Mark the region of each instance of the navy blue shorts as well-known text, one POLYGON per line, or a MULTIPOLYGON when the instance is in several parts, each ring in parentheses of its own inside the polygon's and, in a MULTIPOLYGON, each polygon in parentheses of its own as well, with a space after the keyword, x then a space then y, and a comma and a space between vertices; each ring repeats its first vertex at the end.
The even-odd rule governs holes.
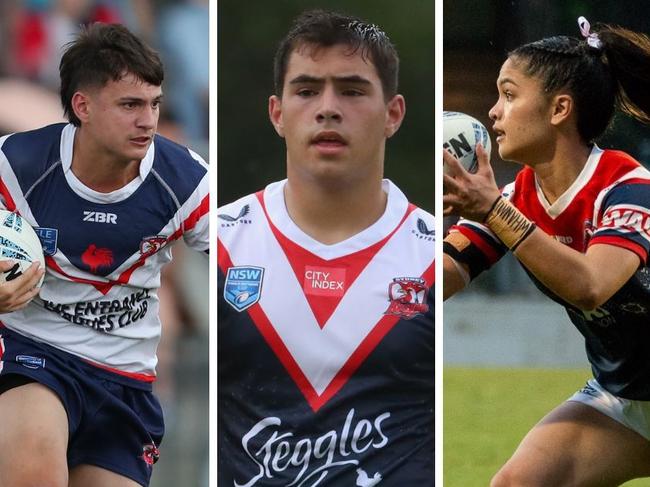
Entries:
POLYGON ((67 413, 69 425, 69 438, 67 456, 69 468, 84 464, 94 465, 114 472, 131 479, 145 487, 149 485, 153 464, 158 456, 158 449, 164 433, 164 425, 161 406, 151 391, 151 384, 103 370, 88 363, 79 358, 42 343, 27 338, 6 328, 0 328, 0 385, 3 381, 15 380, 17 374, 47 386, 59 396, 67 413))

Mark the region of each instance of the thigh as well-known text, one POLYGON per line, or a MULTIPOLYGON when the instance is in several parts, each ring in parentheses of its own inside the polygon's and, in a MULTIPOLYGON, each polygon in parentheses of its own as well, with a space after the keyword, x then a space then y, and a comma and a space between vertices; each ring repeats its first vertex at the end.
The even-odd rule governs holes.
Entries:
POLYGON ((97 487, 140 487, 140 484, 128 478, 108 470, 98 467, 90 465, 80 465, 70 470, 69 487, 86 487, 90 486, 97 487))
POLYGON ((68 421, 66 412, 59 398, 53 391, 41 384, 34 382, 7 390, 0 395, 0 418, 2 418, 2 434, 0 434, 0 487, 10 487, 22 485, 50 485, 63 486, 67 485, 68 473, 66 454, 68 439, 68 421))
POLYGON ((567 401, 552 411, 527 434, 511 458, 497 475, 492 485, 567 486, 616 486, 632 478, 650 476, 650 442, 635 432, 589 406, 577 402, 567 401))

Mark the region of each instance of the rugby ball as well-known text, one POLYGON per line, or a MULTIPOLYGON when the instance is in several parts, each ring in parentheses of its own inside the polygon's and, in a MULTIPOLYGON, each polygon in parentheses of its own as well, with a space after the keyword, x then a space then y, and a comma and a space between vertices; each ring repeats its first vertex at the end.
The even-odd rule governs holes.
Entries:
MULTIPOLYGON (((477 144, 481 143, 486 150, 489 157, 491 149, 491 141, 487 130, 483 124, 476 119, 466 114, 458 112, 445 111, 443 114, 443 148, 456 157, 464 168, 470 172, 475 172, 478 164, 477 156, 475 150, 477 144)), ((444 166, 445 174, 447 171, 446 165, 444 166)))
MULTIPOLYGON (((15 265, 8 271, 0 272, 0 282, 11 281, 19 276, 35 261, 40 262, 41 268, 45 268, 44 255, 41 242, 35 231, 26 220, 16 213, 5 210, 0 210, 0 260, 7 260, 14 261, 15 265)), ((38 286, 42 285, 43 278, 38 282, 38 286)))

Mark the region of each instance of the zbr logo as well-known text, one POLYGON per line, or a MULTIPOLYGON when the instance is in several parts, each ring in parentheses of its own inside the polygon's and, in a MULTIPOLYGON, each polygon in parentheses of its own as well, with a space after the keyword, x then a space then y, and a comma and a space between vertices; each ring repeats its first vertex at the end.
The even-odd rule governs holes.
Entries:
POLYGON ((409 320, 419 314, 427 312, 429 308, 425 301, 428 288, 425 284, 425 280, 421 278, 415 278, 401 277, 395 279, 390 283, 388 292, 390 301, 390 305, 384 314, 397 315, 409 320))
POLYGON ((264 268, 249 266, 236 266, 228 269, 227 272, 224 290, 224 299, 236 310, 240 312, 248 308, 257 302, 260 297, 264 272, 264 268))

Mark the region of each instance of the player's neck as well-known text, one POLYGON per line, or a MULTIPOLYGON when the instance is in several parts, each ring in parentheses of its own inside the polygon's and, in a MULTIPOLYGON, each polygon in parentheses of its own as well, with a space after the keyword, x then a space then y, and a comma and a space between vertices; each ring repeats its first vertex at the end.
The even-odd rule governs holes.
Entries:
POLYGON ((328 246, 345 240, 361 232, 377 221, 383 214, 386 208, 387 194, 382 190, 381 179, 366 180, 353 188, 349 186, 324 185, 316 183, 309 184, 289 177, 284 192, 285 201, 289 215, 299 228, 316 240, 328 246))
POLYGON ((87 187, 97 192, 108 193, 122 188, 138 176, 140 161, 134 160, 130 161, 120 160, 102 148, 89 137, 84 135, 81 129, 77 129, 75 134, 71 169, 74 175, 87 187))
POLYGON ((591 147, 583 144, 558 144, 552 158, 547 161, 536 164, 534 167, 538 183, 549 203, 553 204, 556 200, 566 192, 578 177, 585 165, 589 157, 591 151, 591 147))

